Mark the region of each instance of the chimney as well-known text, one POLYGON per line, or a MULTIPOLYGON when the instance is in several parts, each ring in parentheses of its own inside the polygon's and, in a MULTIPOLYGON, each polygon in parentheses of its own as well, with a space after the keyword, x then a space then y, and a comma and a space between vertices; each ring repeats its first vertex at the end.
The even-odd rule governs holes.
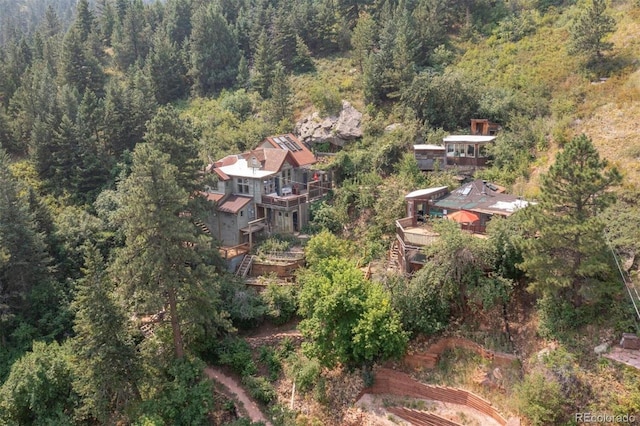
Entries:
POLYGON ((487 184, 486 186, 487 181, 486 180, 482 180, 482 189, 481 194, 486 195, 487 193, 486 188, 487 184))

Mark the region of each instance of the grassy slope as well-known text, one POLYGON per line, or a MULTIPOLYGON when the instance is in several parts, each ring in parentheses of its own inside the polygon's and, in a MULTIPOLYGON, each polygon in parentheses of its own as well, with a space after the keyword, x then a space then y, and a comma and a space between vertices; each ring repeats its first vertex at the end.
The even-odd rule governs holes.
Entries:
POLYGON ((586 90, 585 103, 579 108, 579 115, 582 122, 576 129, 591 136, 602 155, 619 166, 625 175, 625 184, 636 186, 640 184, 640 143, 637 126, 640 115, 640 73, 637 59, 640 55, 640 40, 637 36, 640 31, 640 8, 625 4, 616 7, 615 16, 618 23, 618 29, 611 39, 614 44, 614 54, 625 66, 618 74, 601 84, 590 85, 586 90))

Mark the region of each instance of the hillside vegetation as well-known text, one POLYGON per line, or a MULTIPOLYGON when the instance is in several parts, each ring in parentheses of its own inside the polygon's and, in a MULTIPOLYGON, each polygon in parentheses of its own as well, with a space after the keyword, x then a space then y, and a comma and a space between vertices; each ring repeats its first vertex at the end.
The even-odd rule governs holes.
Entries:
POLYGON ((620 414, 640 412, 639 371, 594 356, 593 346, 617 341, 623 332, 638 332, 638 325, 611 253, 615 250, 633 281, 638 279, 640 244, 640 146, 635 130, 640 113, 640 4, 634 0, 425 0, 403 1, 351 0, 174 0, 158 1, 126 0, 0 2, 0 401, 0 424, 244 424, 232 404, 202 373, 207 364, 216 364, 238 379, 276 425, 353 424, 353 397, 374 378, 375 366, 442 335, 461 335, 493 349, 516 353, 522 360, 495 389, 475 385, 472 374, 492 367, 463 353, 448 354, 435 371, 419 375, 421 380, 472 388, 530 425, 572 424, 572 413, 586 411, 620 414), (334 186, 328 195, 310 206, 311 218, 301 237, 272 235, 257 244, 258 255, 306 243, 307 266, 298 273, 296 284, 284 286, 273 277, 260 277, 267 288, 259 294, 226 269, 217 240, 201 226, 216 206, 199 196, 214 179, 201 173, 207 162, 254 148, 265 136, 292 132, 296 121, 311 113, 335 114, 345 99, 363 113, 363 138, 351 141, 317 166, 331 172, 334 186), (484 239, 473 237, 449 221, 436 221, 437 242, 421 250, 425 267, 409 277, 387 269, 396 220, 406 215, 405 194, 419 188, 459 185, 455 169, 421 173, 412 151, 413 143, 441 143, 444 135, 467 133, 471 118, 486 118, 503 126, 490 150, 491 166, 475 174, 537 203, 502 220, 492 220, 484 239), (262 326, 299 325, 303 345, 286 340, 252 349, 243 335, 262 326), (292 383, 296 383, 301 410, 288 409, 292 383))

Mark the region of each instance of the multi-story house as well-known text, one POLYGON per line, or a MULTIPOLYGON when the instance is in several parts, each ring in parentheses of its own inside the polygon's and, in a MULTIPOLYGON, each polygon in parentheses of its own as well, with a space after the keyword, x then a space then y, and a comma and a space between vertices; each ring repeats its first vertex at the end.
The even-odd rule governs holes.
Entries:
POLYGON ((257 233, 265 231, 276 233, 296 233, 309 222, 309 203, 325 194, 331 185, 326 173, 311 168, 317 162, 312 152, 292 134, 267 137, 255 149, 240 154, 230 155, 208 166, 207 171, 217 176, 217 187, 208 188, 207 198, 216 203, 216 207, 209 220, 209 228, 224 246, 235 246, 252 241, 257 233))

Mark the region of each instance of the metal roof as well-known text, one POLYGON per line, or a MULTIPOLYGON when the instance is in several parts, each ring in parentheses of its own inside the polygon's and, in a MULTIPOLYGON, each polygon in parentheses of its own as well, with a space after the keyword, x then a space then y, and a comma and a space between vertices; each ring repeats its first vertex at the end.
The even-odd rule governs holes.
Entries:
POLYGON ((418 145, 413 145, 414 150, 435 150, 444 151, 445 147, 440 145, 426 144, 416 144, 418 145))
POLYGON ((482 180, 477 180, 462 186, 434 203, 434 206, 442 209, 463 210, 487 214, 495 214, 503 216, 508 216, 518 209, 523 208, 530 204, 529 202, 522 200, 518 197, 513 195, 498 192, 493 190, 489 184, 485 184, 482 180))
POLYGON ((496 136, 474 135, 451 135, 442 139, 446 143, 465 143, 463 142, 472 143, 487 143, 492 141, 496 139, 496 136))
POLYGON ((444 186, 440 187, 437 187, 424 189, 416 190, 410 193, 405 196, 405 199, 414 198, 434 194, 444 190, 447 190, 448 187, 444 186))

